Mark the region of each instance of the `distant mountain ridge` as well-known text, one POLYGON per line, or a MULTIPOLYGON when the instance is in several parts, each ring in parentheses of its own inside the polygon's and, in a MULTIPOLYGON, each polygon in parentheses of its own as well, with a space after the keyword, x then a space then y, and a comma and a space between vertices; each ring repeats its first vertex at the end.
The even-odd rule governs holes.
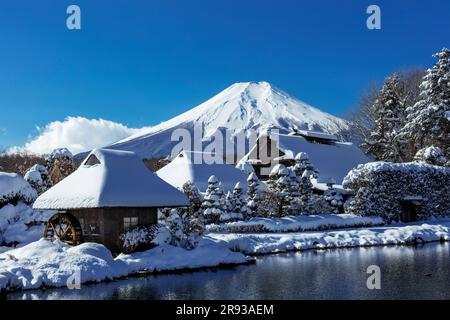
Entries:
POLYGON ((185 129, 193 133, 194 125, 203 125, 203 139, 207 140, 218 130, 229 130, 232 134, 245 133, 250 129, 259 131, 271 128, 276 128, 282 133, 287 133, 297 129, 318 131, 335 134, 343 130, 349 129, 346 121, 311 106, 304 102, 293 97, 267 82, 251 82, 237 83, 232 85, 215 96, 194 108, 158 125, 141 130, 138 134, 133 135, 115 143, 107 148, 134 151, 143 158, 156 158, 168 156, 178 141, 171 141, 172 132, 176 129, 185 129))

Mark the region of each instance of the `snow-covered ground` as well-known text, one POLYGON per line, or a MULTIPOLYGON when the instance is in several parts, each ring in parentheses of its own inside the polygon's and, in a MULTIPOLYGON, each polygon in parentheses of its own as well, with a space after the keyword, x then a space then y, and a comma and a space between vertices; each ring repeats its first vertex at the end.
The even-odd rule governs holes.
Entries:
MULTIPOLYGON (((122 254, 113 259, 109 250, 101 244, 87 243, 72 247, 58 241, 53 242, 41 239, 20 248, 8 249, 0 246, 0 290, 27 289, 54 286, 65 286, 69 278, 78 272, 81 283, 88 282, 98 282, 121 277, 140 272, 160 272, 202 268, 245 263, 252 260, 243 254, 252 255, 311 249, 326 249, 346 247, 389 245, 401 245, 437 241, 450 241, 450 219, 435 219, 425 222, 363 228, 354 228, 323 231, 263 233, 226 233, 210 232, 200 239, 198 247, 189 251, 179 247, 163 244, 148 251, 130 254, 122 254)), ((317 222, 299 221, 289 222, 280 218, 276 223, 267 223, 268 228, 286 231, 291 223, 312 227, 320 226, 317 222)), ((377 223, 376 220, 369 221, 363 223, 377 223)), ((357 222, 356 218, 346 218, 357 222)))
POLYGON ((215 224, 207 226, 207 231, 212 232, 242 233, 261 232, 293 232, 319 230, 325 230, 341 228, 358 227, 367 227, 383 225, 383 220, 378 217, 363 217, 351 214, 342 214, 340 215, 334 214, 322 215, 312 215, 290 216, 279 218, 259 218, 261 217, 252 218, 248 221, 241 221, 222 224, 215 224))
POLYGON ((202 237, 197 248, 191 251, 165 244, 144 252, 126 255, 122 254, 113 259, 110 251, 103 245, 95 243, 86 243, 73 247, 67 245, 59 241, 52 242, 44 239, 39 240, 17 249, 13 249, 0 254, 0 290, 30 289, 53 286, 66 286, 69 278, 76 278, 78 273, 81 283, 90 282, 99 282, 125 276, 143 271, 150 272, 171 271, 247 263, 253 260, 240 253, 230 251, 227 244, 220 240, 202 237))
POLYGON ((265 254, 290 251, 313 249, 321 249, 366 246, 397 245, 401 245, 425 242, 442 241, 450 241, 450 219, 437 219, 425 222, 406 225, 407 224, 399 224, 390 226, 366 228, 362 229, 345 229, 333 231, 295 233, 259 233, 247 234, 225 233, 208 233, 209 236, 216 239, 226 241, 231 249, 237 251, 247 254, 265 254))

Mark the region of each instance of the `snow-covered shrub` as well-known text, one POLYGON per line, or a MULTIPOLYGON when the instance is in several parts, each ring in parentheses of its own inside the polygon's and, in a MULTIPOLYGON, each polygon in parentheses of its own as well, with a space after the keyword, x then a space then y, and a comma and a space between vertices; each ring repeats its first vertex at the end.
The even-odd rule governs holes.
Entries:
POLYGON ((151 249, 161 244, 169 243, 171 239, 171 235, 169 229, 161 225, 156 224, 154 225, 144 226, 140 226, 126 232, 120 235, 120 239, 122 240, 123 244, 123 249, 125 253, 129 253, 139 251, 143 251, 151 249))
POLYGON ((175 209, 170 209, 162 210, 163 216, 162 222, 169 230, 171 235, 171 239, 170 243, 173 245, 182 247, 189 250, 194 249, 198 243, 198 238, 204 231, 204 222, 203 218, 200 214, 193 216, 191 216, 186 208, 179 208, 175 209))
POLYGON ((344 198, 342 192, 338 189, 331 187, 328 188, 328 189, 324 191, 324 196, 325 200, 330 204, 331 210, 330 214, 331 213, 335 213, 337 214, 343 212, 344 200, 344 198))
POLYGON ((227 211, 225 195, 222 187, 220 183, 217 178, 213 174, 208 180, 208 186, 206 191, 204 197, 202 204, 203 215, 207 223, 216 223, 220 220, 220 216, 227 211))
POLYGON ((7 204, 0 208, 0 246, 4 245, 7 246, 13 246, 17 244, 26 244, 37 240, 42 237, 44 230, 45 223, 54 212, 50 211, 42 211, 34 210, 28 205, 21 201, 15 205, 11 204, 7 204))
POLYGON ((337 189, 332 186, 337 183, 334 179, 330 178, 326 182, 328 189, 324 191, 324 195, 325 200, 329 203, 330 207, 330 212, 338 214, 338 213, 342 213, 344 210, 344 197, 341 189, 337 189))
POLYGON ((17 204, 20 200, 28 204, 32 203, 36 199, 37 195, 36 190, 32 188, 28 182, 19 175, 14 173, 8 173, 0 172, 0 208, 8 203, 17 204))
POLYGON ((429 164, 441 166, 450 166, 450 162, 449 161, 445 156, 443 151, 441 148, 432 146, 433 147, 429 147, 419 150, 417 153, 414 158, 415 161, 428 163, 429 164))
POLYGON ((416 199, 422 203, 418 208, 418 219, 424 219, 431 216, 439 216, 450 215, 450 202, 448 198, 450 191, 450 168, 429 165, 423 162, 398 164, 382 162, 374 162, 361 165, 349 172, 343 183, 344 187, 350 189, 354 194, 349 203, 345 206, 346 213, 351 213, 369 216, 380 216, 388 222, 398 221, 403 212, 402 203, 411 199, 416 199))
POLYGON ((24 178, 38 193, 39 194, 41 194, 50 188, 52 185, 51 179, 49 177, 48 172, 45 166, 37 164, 33 166, 25 173, 24 178))
POLYGON ((163 224, 170 230, 171 235, 171 239, 170 243, 173 245, 180 246, 187 249, 193 249, 197 244, 197 238, 203 234, 205 225, 202 208, 202 202, 203 198, 197 187, 192 182, 188 181, 183 186, 183 190, 190 202, 189 207, 182 207, 174 209, 169 209, 171 208, 161 210, 163 218, 161 222, 163 224))

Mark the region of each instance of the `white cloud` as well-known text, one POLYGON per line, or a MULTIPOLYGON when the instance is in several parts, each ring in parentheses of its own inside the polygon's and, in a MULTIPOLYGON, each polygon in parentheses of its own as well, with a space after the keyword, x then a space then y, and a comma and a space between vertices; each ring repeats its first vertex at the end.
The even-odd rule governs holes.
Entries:
POLYGON ((63 121, 56 121, 48 123, 45 127, 41 128, 38 127, 39 135, 30 139, 24 146, 11 148, 9 152, 15 152, 22 151, 39 154, 46 154, 51 153, 54 149, 64 147, 68 148, 73 154, 90 150, 97 147, 104 147, 133 134, 137 133, 140 129, 129 128, 119 123, 101 119, 89 119, 82 117, 68 117, 63 121))

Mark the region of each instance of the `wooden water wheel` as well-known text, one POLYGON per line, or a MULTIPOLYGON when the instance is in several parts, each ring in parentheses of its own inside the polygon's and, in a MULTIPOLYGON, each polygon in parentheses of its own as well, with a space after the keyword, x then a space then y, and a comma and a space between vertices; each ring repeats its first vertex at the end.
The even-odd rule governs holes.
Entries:
POLYGON ((44 237, 48 239, 54 240, 58 238, 61 241, 71 245, 79 245, 82 241, 82 229, 80 224, 78 220, 72 214, 64 213, 57 213, 50 218, 46 224, 44 233, 44 237))

